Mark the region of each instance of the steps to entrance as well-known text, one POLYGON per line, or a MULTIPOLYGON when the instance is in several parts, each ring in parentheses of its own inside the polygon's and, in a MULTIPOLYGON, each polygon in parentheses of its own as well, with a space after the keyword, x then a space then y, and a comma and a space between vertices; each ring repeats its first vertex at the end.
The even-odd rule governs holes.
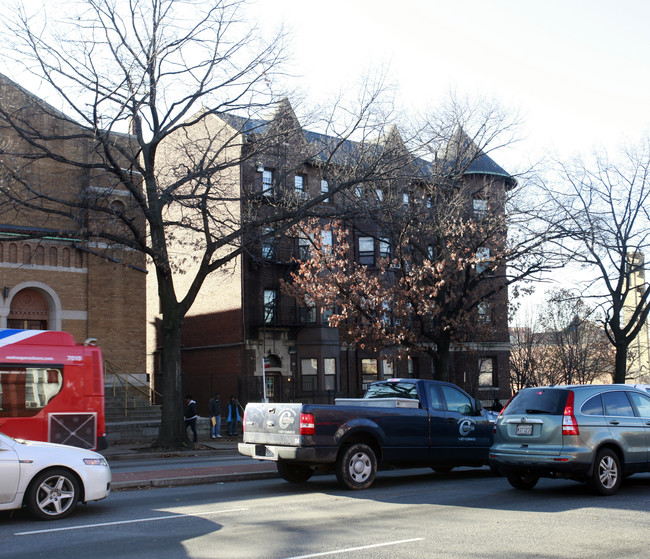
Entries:
MULTIPOLYGON (((109 445, 122 444, 133 444, 137 443, 150 444, 158 437, 161 420, 161 406, 151 404, 146 397, 138 392, 128 394, 125 400, 124 389, 117 387, 106 387, 105 402, 106 432, 109 445)), ((208 417, 199 417, 197 421, 197 430, 201 439, 209 439, 210 431, 210 421, 208 417)), ((225 427, 224 422, 222 422, 222 431, 225 427)))
POLYGON ((161 409, 159 405, 152 405, 145 396, 137 392, 126 394, 124 388, 119 387, 107 386, 105 398, 105 412, 107 437, 109 444, 151 443, 158 436, 161 419, 161 409))

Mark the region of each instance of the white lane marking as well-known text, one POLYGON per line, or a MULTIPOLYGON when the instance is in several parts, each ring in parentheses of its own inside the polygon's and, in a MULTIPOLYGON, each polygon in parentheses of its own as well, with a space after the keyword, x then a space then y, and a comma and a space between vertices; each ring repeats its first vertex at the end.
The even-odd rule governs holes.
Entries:
POLYGON ((317 557, 321 557, 330 555, 348 553, 368 549, 396 545, 424 540, 426 538, 411 538, 413 539, 408 539, 396 541, 349 548, 311 554, 291 557, 284 559, 305 559, 317 557))
POLYGON ((185 514, 178 514, 166 516, 153 517, 138 519, 100 523, 49 529, 37 530, 25 532, 18 532, 13 535, 19 536, 59 532, 100 527, 147 522, 151 522, 171 519, 193 517, 200 517, 210 515, 246 511, 250 509, 246 508, 237 508, 235 509, 227 509, 197 513, 185 514))

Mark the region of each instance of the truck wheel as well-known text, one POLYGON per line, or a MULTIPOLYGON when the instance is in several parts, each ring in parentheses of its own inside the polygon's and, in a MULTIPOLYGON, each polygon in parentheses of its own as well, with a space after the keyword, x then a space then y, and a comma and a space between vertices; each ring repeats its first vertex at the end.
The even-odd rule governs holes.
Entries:
POLYGON ((375 478, 377 470, 377 460, 374 452, 370 446, 360 443, 356 443, 343 448, 336 464, 336 472, 337 480, 343 485, 350 489, 357 490, 368 488, 373 482, 375 478))
POLYGON ((520 472, 522 473, 511 473, 507 475, 508 482, 516 489, 525 490, 529 490, 533 488, 537 483, 539 479, 539 476, 535 474, 520 472))
POLYGON ((310 479, 314 472, 310 467, 303 464, 299 464, 283 461, 277 461, 277 469, 281 477, 287 481, 293 483, 303 483, 310 479))
POLYGON ((620 461, 616 453, 609 449, 604 449, 597 455, 592 476, 589 483, 593 491, 598 494, 605 496, 612 495, 618 491, 622 480, 620 461))

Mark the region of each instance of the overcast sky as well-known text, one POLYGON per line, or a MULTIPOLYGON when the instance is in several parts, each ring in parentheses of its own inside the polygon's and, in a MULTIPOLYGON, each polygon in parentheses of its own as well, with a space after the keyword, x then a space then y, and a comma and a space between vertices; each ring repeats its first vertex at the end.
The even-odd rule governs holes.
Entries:
POLYGON ((312 100, 353 83, 357 76, 372 66, 390 65, 391 77, 400 89, 399 99, 407 109, 424 110, 440 103, 451 89, 462 95, 483 95, 499 100, 504 106, 520 112, 526 125, 519 150, 556 150, 563 154, 588 151, 597 144, 611 148, 623 142, 635 142, 650 130, 650 34, 647 27, 650 20, 650 2, 641 0, 438 0, 257 0, 254 11, 264 27, 284 22, 291 33, 290 45, 294 56, 293 71, 302 77, 300 83, 312 100))

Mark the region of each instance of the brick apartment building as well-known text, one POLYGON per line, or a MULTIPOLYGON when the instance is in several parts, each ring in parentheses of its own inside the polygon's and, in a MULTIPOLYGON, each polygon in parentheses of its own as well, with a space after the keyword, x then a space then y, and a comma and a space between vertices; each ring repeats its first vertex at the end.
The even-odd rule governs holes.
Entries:
MULTIPOLYGON (((95 218, 79 206, 74 219, 15 206, 5 199, 0 202, 0 327, 70 331, 78 343, 90 338, 96 338, 105 358, 126 371, 145 376, 145 284, 146 267, 143 256, 119 246, 108 247, 101 243, 85 240, 79 229, 95 218)), ((20 173, 39 189, 51 192, 54 197, 79 201, 90 193, 111 193, 106 197, 114 207, 125 208, 128 204, 128 194, 115 189, 108 183, 106 177, 47 158, 7 161, 22 168, 20 173)), ((0 98, 3 108, 13 111, 45 136, 62 138, 75 132, 75 125, 54 109, 4 76, 0 75, 0 98)), ((76 159, 90 161, 96 156, 90 143, 82 140, 60 140, 52 140, 52 146, 76 159)), ((24 144, 12 129, 0 122, 0 141, 8 152, 18 152, 24 144)), ((12 178, 4 173, 0 180, 9 182, 12 178)), ((36 203, 48 204, 42 197, 36 203)))
MULTIPOLYGON (((433 361, 426 355, 414 353, 406 359, 396 359, 390 351, 370 352, 344 342, 335 328, 330 328, 321 309, 303 306, 283 292, 280 285, 296 267, 295 259, 303 258, 307 247, 303 237, 284 235, 262 239, 226 269, 209 276, 196 302, 185 318, 182 336, 182 356, 185 388, 198 400, 199 413, 207 414, 207 400, 217 390, 224 400, 232 393, 244 403, 263 399, 263 381, 269 401, 332 401, 333 397, 361 395, 365 384, 373 380, 395 377, 433 378, 433 361)), ((451 349, 450 380, 466 388, 488 406, 496 399, 507 399, 510 395, 508 363, 507 293, 504 289, 489 302, 490 333, 481 339, 469 339, 451 349)), ((294 196, 300 201, 324 195, 323 204, 345 206, 345 198, 341 191, 328 197, 329 185, 323 175, 323 167, 317 158, 297 169, 291 150, 301 149, 299 145, 285 145, 284 149, 277 149, 243 160, 236 179, 238 190, 258 192, 257 205, 273 204, 277 196, 294 196)), ((289 104, 285 102, 271 121, 248 122, 231 117, 213 117, 215 130, 231 127, 232 131, 241 130, 243 151, 280 118, 294 120, 293 126, 300 126, 289 104)), ((488 156, 481 153, 465 170, 466 183, 488 184, 502 193, 514 185, 514 179, 488 156)), ((156 348, 159 344, 156 328, 159 318, 155 284, 148 285, 148 321, 149 371, 157 376, 156 348)), ((354 248, 354 258, 374 262, 385 249, 379 237, 357 232, 350 245, 354 248)), ((301 129, 300 142, 308 145, 332 139, 301 129)), ((480 201, 474 201, 474 211, 485 211, 480 201)), ((415 195, 410 185, 402 196, 415 195)), ((181 276, 178 288, 183 289, 181 276)))

